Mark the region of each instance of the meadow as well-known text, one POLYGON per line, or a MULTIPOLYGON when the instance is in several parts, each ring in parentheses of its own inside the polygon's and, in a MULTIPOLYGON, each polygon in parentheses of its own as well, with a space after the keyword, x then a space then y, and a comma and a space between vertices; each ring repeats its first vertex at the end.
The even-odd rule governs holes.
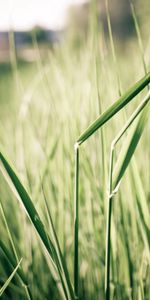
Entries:
POLYGON ((40 49, 36 44, 36 60, 31 63, 18 60, 12 44, 10 63, 0 65, 0 218, 0 295, 3 300, 12 299, 58 300, 63 299, 95 300, 99 299, 136 300, 150 300, 150 138, 150 124, 148 120, 150 106, 149 102, 150 62, 150 46, 149 33, 144 26, 144 17, 139 25, 137 16, 133 14, 136 32, 131 39, 122 44, 114 38, 108 13, 109 34, 107 38, 102 29, 98 30, 96 21, 92 19, 88 37, 82 41, 80 45, 73 44, 69 38, 49 51, 46 57, 41 56, 40 49))

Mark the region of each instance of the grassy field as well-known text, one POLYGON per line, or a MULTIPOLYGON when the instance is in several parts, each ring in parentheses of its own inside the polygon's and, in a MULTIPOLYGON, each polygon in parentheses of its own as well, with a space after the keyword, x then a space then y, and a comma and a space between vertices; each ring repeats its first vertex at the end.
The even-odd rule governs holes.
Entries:
MULTIPOLYGON (((111 41, 101 33, 97 31, 94 23, 87 40, 75 48, 68 40, 49 53, 48 57, 40 57, 33 63, 18 62, 12 54, 12 63, 0 65, 0 171, 0 255, 0 294, 2 299, 40 299, 84 299, 88 300, 105 299, 127 299, 150 300, 150 152, 149 147, 150 127, 148 122, 149 102, 133 123, 127 121, 143 100, 145 96, 149 99, 148 89, 150 61, 150 48, 148 32, 144 31, 142 43, 137 35, 122 46, 115 38, 111 41), (123 104, 120 111, 115 116, 112 107, 110 121, 101 127, 102 119, 98 120, 97 132, 93 126, 91 136, 81 135, 88 126, 122 96, 121 101, 125 99, 124 93, 132 87, 129 94, 137 89, 134 84, 143 78, 147 72, 148 80, 144 79, 145 90, 140 87, 135 98, 127 105, 123 104), (123 135, 115 147, 113 165, 110 164, 111 144, 119 132, 123 135), (110 205, 111 229, 107 210, 110 205), (121 133, 120 131, 126 123, 128 128, 121 133), (74 296, 74 276, 75 278, 75 291, 78 298, 74 296), (111 173, 111 165, 116 170, 111 173), (76 147, 74 156, 74 145, 77 141, 76 147)), ((110 38, 112 38, 110 27, 110 38)))

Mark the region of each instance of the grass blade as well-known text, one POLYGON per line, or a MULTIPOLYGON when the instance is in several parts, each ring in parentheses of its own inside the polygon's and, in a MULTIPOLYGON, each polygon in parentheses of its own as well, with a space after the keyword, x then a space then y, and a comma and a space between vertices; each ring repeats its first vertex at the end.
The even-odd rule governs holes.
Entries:
MULTIPOLYGON (((15 260, 13 255, 12 254, 8 249, 4 243, 0 240, 0 247, 8 261, 12 266, 14 269, 16 265, 16 260, 15 260)), ((22 269, 20 267, 17 271, 17 273, 23 283, 27 288, 28 285, 28 281, 27 283, 26 277, 22 269)))
MULTIPOLYGON (((20 279, 23 284, 27 298, 28 300, 32 300, 33 299, 32 296, 25 274, 21 268, 18 268, 17 271, 17 275, 18 275, 20 279)), ((0 247, 8 261, 10 265, 14 268, 15 268, 16 264, 16 260, 12 254, 8 249, 4 243, 0 240, 0 247)))
POLYGON ((24 205, 26 212, 34 226, 35 229, 44 245, 47 250, 54 267, 56 268, 59 274, 63 288, 64 288, 64 294, 66 294, 66 289, 68 292, 68 297, 65 298, 68 299, 74 299, 74 295, 71 283, 69 277, 70 276, 65 277, 65 287, 64 284, 62 274, 64 270, 62 270, 56 250, 41 220, 38 213, 35 208, 30 197, 20 181, 13 169, 5 158, 3 154, 0 152, 0 168, 3 174, 10 185, 12 189, 15 193, 17 192, 18 199, 22 201, 20 202, 24 205))
POLYGON ((10 282, 16 273, 21 263, 22 259, 21 259, 14 270, 10 276, 6 281, 2 287, 0 289, 0 298, 8 286, 10 282))
POLYGON ((85 141, 98 129, 104 124, 118 112, 126 105, 139 93, 149 84, 150 80, 150 72, 145 76, 133 86, 124 94, 113 104, 97 119, 92 123, 78 139, 77 141, 80 145, 81 144, 85 141))
MULTIPOLYGON (((112 179, 113 177, 113 172, 114 150, 116 144, 117 144, 123 135, 139 115, 143 109, 142 117, 144 114, 144 109, 147 109, 147 106, 148 102, 150 98, 150 93, 148 93, 142 102, 133 113, 119 133, 113 141, 111 145, 110 163, 109 180, 109 188, 108 209, 107 216, 106 237, 106 246, 105 263, 106 267, 105 268, 105 299, 108 300, 110 299, 110 283, 109 285, 110 279, 110 253, 111 231, 111 227, 112 205, 112 199, 114 195, 114 191, 115 193, 117 191, 116 187, 118 187, 121 179, 123 177, 125 170, 127 167, 130 161, 130 159, 133 154, 139 139, 137 138, 136 138, 138 135, 137 128, 135 125, 135 130, 133 133, 133 147, 132 144, 132 140, 129 139, 129 143, 126 143, 127 147, 127 152, 130 151, 127 154, 127 159, 123 160, 123 162, 122 171, 120 168, 120 177, 118 181, 115 186, 112 185, 113 181, 112 179), (135 136, 135 140, 134 141, 134 136, 135 136)), ((142 129, 144 128, 144 124, 141 125, 143 125, 142 129)), ((143 131, 144 130, 141 130, 141 135, 143 131)))
MULTIPOLYGON (((113 189, 115 189, 120 182, 126 170, 135 151, 137 145, 141 137, 147 121, 149 114, 150 110, 150 106, 148 102, 143 111, 142 113, 136 122, 132 129, 129 133, 127 137, 124 142, 121 150, 116 164, 114 169, 113 176, 113 189)), ((148 94, 147 98, 147 102, 149 101, 150 97, 149 92, 148 94)))
POLYGON ((76 297, 78 298, 78 286, 79 276, 79 272, 78 267, 79 269, 78 253, 79 243, 78 239, 79 229, 79 203, 78 205, 79 197, 79 146, 77 142, 75 145, 75 189, 74 208, 74 288, 76 297))

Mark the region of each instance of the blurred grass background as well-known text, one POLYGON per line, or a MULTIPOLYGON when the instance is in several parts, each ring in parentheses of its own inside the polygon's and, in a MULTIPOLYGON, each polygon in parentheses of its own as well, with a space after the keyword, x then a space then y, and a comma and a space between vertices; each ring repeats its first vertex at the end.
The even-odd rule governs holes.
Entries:
MULTIPOLYGON (((112 21, 112 27, 117 61, 114 63, 105 16, 103 22, 99 21, 98 28, 93 5, 91 9, 87 8, 88 16, 83 28, 76 26, 76 17, 71 17, 73 25, 69 27, 61 42, 52 47, 44 43, 40 44, 34 33, 30 45, 34 50, 34 58, 32 62, 20 58, 13 44, 13 34, 10 32, 10 60, 0 64, 0 144, 17 170, 22 181, 31 195, 46 227, 48 227, 42 189, 44 190, 63 252, 72 278, 73 278, 73 205, 74 183, 74 156, 73 145, 79 135, 96 117, 118 98, 118 90, 117 73, 121 86, 121 93, 144 75, 144 68, 132 17, 132 33, 124 37, 114 29, 116 25, 112 21)), ((150 207, 149 146, 149 123, 135 154, 136 165, 131 165, 122 183, 120 191, 114 201, 113 214, 111 268, 111 299, 150 299, 150 256, 149 247, 150 225, 148 220, 150 207), (140 182, 141 194, 133 178, 132 168, 136 169, 140 182)), ((104 299, 104 272, 106 203, 109 155, 111 142, 125 122, 125 114, 121 112, 103 128, 104 140, 104 156, 102 152, 101 132, 97 132, 82 148, 80 162, 81 166, 80 177, 80 227, 79 240, 80 262, 80 282, 79 291, 80 299, 104 299)), ((24 212, 10 191, 0 173, 0 198, 19 258, 23 257, 22 265, 31 287, 33 299, 60 299, 57 289, 57 283, 52 279, 46 257, 43 253, 42 248, 24 212)), ((149 71, 150 59, 149 12, 150 8, 149 1, 136 1, 135 5, 137 18, 142 38, 145 63, 149 71)), ((15 276, 1 299, 25 299, 25 294, 17 278, 15 276)), ((1 286, 10 273, 11 267, 0 251, 0 278, 1 286)), ((9 239, 4 221, 1 214, 0 236, 12 252, 9 239)), ((141 95, 130 104, 126 111, 127 118, 141 100, 141 95)), ((114 0, 116 11, 118 2, 114 0)), ((129 26, 126 20, 123 26, 129 26)), ((110 4, 110 18, 112 8, 110 4)), ((118 146, 116 155, 120 151, 118 146)))

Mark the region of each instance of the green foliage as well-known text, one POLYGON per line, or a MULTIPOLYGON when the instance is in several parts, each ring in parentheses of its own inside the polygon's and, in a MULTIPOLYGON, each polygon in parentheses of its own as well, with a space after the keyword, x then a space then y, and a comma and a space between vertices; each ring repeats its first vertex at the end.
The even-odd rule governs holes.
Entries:
MULTIPOLYGON (((2 295, 2 299, 75 299, 74 292, 79 299, 94 300, 105 298, 106 280, 110 292, 106 299, 131 299, 138 300, 150 298, 149 266, 150 256, 149 238, 150 234, 149 167, 149 102, 149 98, 144 98, 150 81, 150 73, 142 74, 148 69, 149 59, 145 55, 147 39, 145 39, 141 49, 142 36, 136 26, 140 40, 140 51, 135 40, 131 41, 122 48, 120 44, 115 44, 110 30, 111 46, 105 38, 101 27, 99 32, 95 20, 91 17, 90 34, 78 49, 74 48, 68 43, 63 43, 46 57, 39 56, 36 62, 22 65, 17 61, 5 69, 0 76, 1 83, 0 92, 0 163, 0 201, 1 205, 0 248, 0 268, 1 286, 7 286, 2 295), (74 171, 74 156, 73 145, 77 139, 75 151, 76 167, 74 171), (21 266, 17 268, 20 256, 23 258, 21 266), (9 164, 10 159, 17 170, 9 164), (5 157, 4 152, 9 156, 9 160, 5 157), (147 99, 144 103, 141 99, 147 99)), ((134 10, 135 23, 138 27, 134 10)), ((17 58, 13 55, 12 60, 17 58)))

